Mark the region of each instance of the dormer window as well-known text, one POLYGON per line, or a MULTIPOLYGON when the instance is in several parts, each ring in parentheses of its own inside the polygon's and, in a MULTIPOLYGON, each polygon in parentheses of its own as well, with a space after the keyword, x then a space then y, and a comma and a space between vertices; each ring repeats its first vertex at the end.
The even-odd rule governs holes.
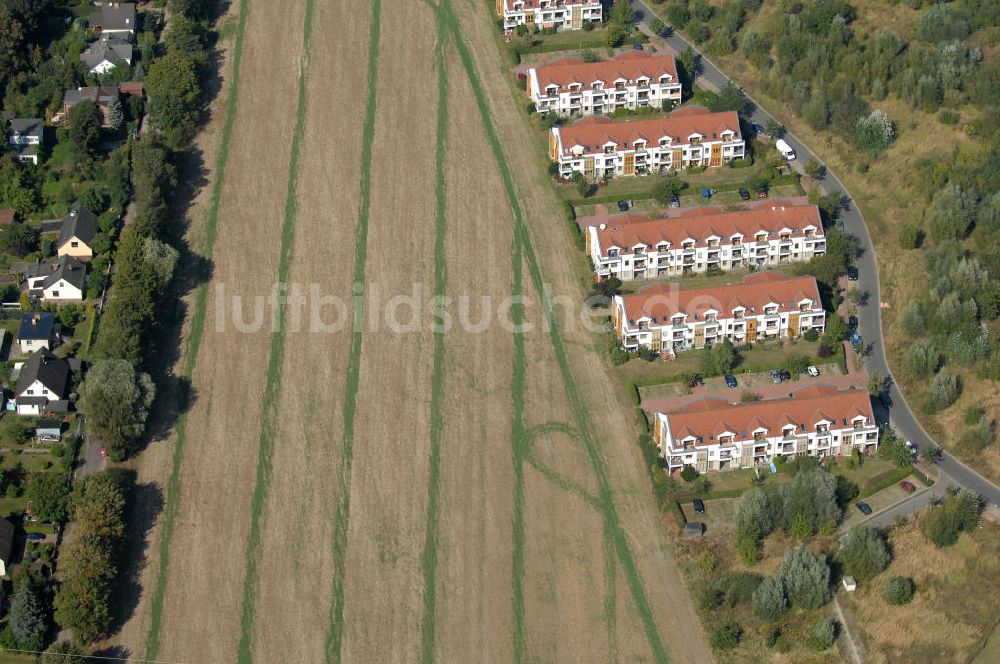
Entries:
POLYGON ((612 248, 608 250, 608 256, 611 258, 615 258, 619 256, 619 249, 617 248, 612 248))

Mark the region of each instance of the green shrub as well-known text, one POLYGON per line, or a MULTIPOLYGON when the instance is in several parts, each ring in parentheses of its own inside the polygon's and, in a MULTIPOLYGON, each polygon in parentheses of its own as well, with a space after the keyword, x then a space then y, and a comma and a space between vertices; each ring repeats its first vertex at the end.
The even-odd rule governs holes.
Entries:
POLYGON ((814 342, 818 340, 819 336, 818 332, 815 328, 811 328, 803 334, 803 340, 810 342, 814 342))
POLYGON ((780 577, 771 577, 763 581, 754 591, 752 597, 753 606, 755 614, 763 620, 770 621, 777 620, 788 610, 788 603, 783 583, 780 577))
POLYGON ((681 478, 686 482, 692 482, 699 477, 699 473, 693 466, 689 465, 685 465, 681 472, 681 478))
POLYGON ((763 581, 763 576, 750 572, 731 572, 719 580, 718 586, 725 594, 726 604, 731 607, 750 602, 755 592, 763 581))
POLYGON ((697 561, 698 566, 704 574, 711 574, 717 567, 719 563, 719 559, 713 552, 705 550, 699 557, 697 561))
POLYGON ((844 573, 855 577, 859 580, 868 580, 885 570, 890 561, 890 555, 883 540, 876 531, 869 528, 857 527, 849 531, 842 543, 837 556, 842 564, 844 573))
POLYGON ((810 630, 809 635, 809 642, 812 648, 818 651, 823 651, 829 649, 833 645, 836 635, 834 623, 829 618, 820 617, 810 630))
POLYGON ((886 580, 882 587, 882 597, 888 603, 894 605, 904 605, 909 603, 913 598, 915 591, 915 586, 911 578, 900 576, 895 576, 886 580))
POLYGON ((734 649, 738 646, 743 634, 743 629, 737 622, 728 622, 714 629, 710 636, 710 645, 715 649, 721 651, 729 651, 734 649))

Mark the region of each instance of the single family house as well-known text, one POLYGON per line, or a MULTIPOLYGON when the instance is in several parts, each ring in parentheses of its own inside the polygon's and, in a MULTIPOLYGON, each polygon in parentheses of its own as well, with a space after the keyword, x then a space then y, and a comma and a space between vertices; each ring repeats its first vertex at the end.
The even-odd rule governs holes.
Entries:
POLYGON ((79 259, 91 259, 94 254, 92 247, 93 242, 99 231, 98 218, 88 209, 81 206, 70 211, 63 219, 58 242, 56 247, 58 256, 69 256, 79 259))
POLYGON ((65 412, 68 407, 67 399, 70 381, 71 369, 69 362, 55 355, 46 349, 39 349, 21 367, 15 389, 16 411, 19 415, 40 415, 51 413, 65 412))
POLYGON ((44 121, 39 118, 15 118, 10 121, 10 128, 8 134, 8 142, 21 162, 38 164, 38 150, 44 140, 44 121))
POLYGON ((22 353, 29 354, 41 349, 52 350, 58 335, 59 325, 56 320, 55 314, 50 312, 42 312, 40 313, 24 313, 17 333, 19 348, 22 353))
POLYGON ((86 268, 84 264, 71 256, 62 256, 57 259, 31 265, 25 272, 29 297, 41 302, 56 302, 83 301, 86 288, 86 268))

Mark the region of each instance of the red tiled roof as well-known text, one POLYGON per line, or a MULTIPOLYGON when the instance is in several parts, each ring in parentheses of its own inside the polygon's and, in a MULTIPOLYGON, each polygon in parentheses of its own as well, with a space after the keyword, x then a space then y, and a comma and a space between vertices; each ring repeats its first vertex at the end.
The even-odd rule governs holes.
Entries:
POLYGON ((702 320, 706 311, 712 310, 717 311, 720 318, 730 317, 734 308, 743 307, 751 314, 761 314, 768 303, 780 304, 779 311, 788 311, 796 307, 800 300, 809 299, 816 304, 821 302, 815 277, 809 276, 790 277, 778 272, 760 272, 745 277, 742 283, 686 290, 681 290, 677 284, 655 284, 642 289, 634 294, 622 296, 626 319, 631 320, 647 317, 662 321, 680 313, 687 314, 689 323, 696 315, 702 320))
POLYGON ((5 226, 13 224, 14 220, 14 209, 0 209, 0 226, 5 226))
POLYGON ((680 143, 686 144, 690 135, 698 134, 709 140, 719 140, 721 133, 729 129, 739 138, 740 126, 736 112, 711 113, 706 109, 691 109, 684 113, 674 113, 667 117, 619 122, 603 117, 593 116, 559 129, 563 149, 567 150, 578 144, 593 152, 609 142, 626 147, 633 145, 637 139, 645 139, 649 145, 656 144, 663 137, 670 137, 675 144, 680 143))
MULTIPOLYGON (((564 6, 557 7, 553 5, 545 8, 548 9, 561 9, 568 6, 587 5, 595 5, 600 4, 595 0, 567 0, 564 6)), ((528 10, 532 9, 536 9, 540 7, 540 0, 522 0, 523 4, 522 9, 528 10)), ((515 7, 513 7, 515 0, 505 0, 505 7, 507 11, 513 11, 515 7)))
POLYGON ((720 434, 733 433, 737 439, 745 440, 751 437, 753 429, 766 428, 771 436, 778 435, 785 426, 794 425, 798 434, 815 430, 817 422, 824 420, 835 423, 830 428, 843 428, 844 422, 860 415, 868 418, 868 425, 875 424, 869 395, 863 390, 837 391, 835 387, 827 385, 817 385, 798 391, 788 398, 736 404, 732 404, 724 399, 707 397, 691 403, 676 412, 667 414, 673 438, 680 439, 691 436, 701 439, 698 444, 713 444, 720 434))
POLYGON ((609 85, 620 79, 632 82, 644 75, 656 83, 662 75, 669 74, 674 82, 679 81, 673 56, 667 55, 653 55, 649 53, 631 51, 607 61, 589 63, 573 58, 566 58, 535 69, 539 87, 543 91, 548 85, 566 86, 572 83, 579 83, 589 87, 593 82, 601 81, 609 85))
POLYGON ((713 235, 725 239, 737 234, 752 238, 760 230, 768 231, 774 238, 781 229, 801 230, 810 225, 816 228, 817 235, 823 236, 822 224, 817 207, 813 205, 761 207, 745 210, 686 216, 675 218, 651 219, 641 215, 628 215, 612 219, 603 230, 597 230, 602 251, 612 246, 626 248, 641 244, 651 247, 662 241, 670 242, 672 248, 679 247, 684 240, 693 239, 699 242, 713 235))

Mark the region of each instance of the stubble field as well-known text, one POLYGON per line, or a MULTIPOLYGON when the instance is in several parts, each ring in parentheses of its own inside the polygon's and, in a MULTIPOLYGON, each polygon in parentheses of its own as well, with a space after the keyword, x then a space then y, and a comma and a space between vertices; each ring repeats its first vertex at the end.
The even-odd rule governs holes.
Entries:
MULTIPOLYGON (((140 462, 140 478, 161 485, 166 503, 149 538, 138 606, 119 639, 133 657, 174 661, 707 661, 711 658, 671 554, 635 440, 631 408, 617 401, 590 332, 561 322, 550 330, 543 321, 543 292, 582 300, 569 235, 524 128, 493 33, 492 4, 475 0, 274 3, 244 0, 232 6, 241 26, 227 52, 227 80, 201 144, 219 149, 207 158, 214 184, 192 208, 191 242, 213 261, 212 279, 190 298, 185 345, 176 373, 190 373, 193 402, 170 437, 152 443, 140 462), (278 328, 239 332, 231 319, 240 294, 244 320, 252 320, 251 297, 269 295, 276 282, 306 294, 302 309, 288 296, 277 308, 278 328), (320 332, 311 319, 312 288, 361 308, 362 325, 320 332), (393 329, 385 319, 389 298, 416 293, 422 305, 410 330, 393 329), (451 297, 449 325, 435 327, 428 304, 433 296, 451 297), (497 318, 507 313, 531 329, 516 335, 497 318), (491 316, 481 331, 460 322, 463 297, 472 322, 491 316), (511 295, 525 297, 524 306, 499 306, 511 295)), ((397 324, 410 323, 411 308, 401 306, 397 324)), ((324 321, 336 318, 335 307, 324 308, 324 321)))

